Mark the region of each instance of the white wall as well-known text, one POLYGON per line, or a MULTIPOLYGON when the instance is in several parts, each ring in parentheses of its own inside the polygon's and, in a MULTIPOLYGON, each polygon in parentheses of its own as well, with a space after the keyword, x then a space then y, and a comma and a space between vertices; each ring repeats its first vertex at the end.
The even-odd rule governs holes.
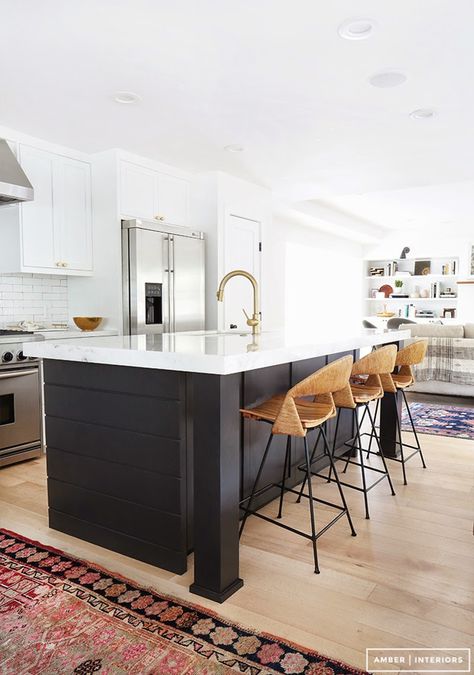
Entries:
POLYGON ((327 233, 276 217, 266 233, 264 247, 262 282, 263 330, 281 328, 289 322, 308 329, 324 331, 328 325, 339 325, 347 328, 354 322, 359 328, 362 311, 362 245, 327 233), (295 264, 298 260, 298 252, 302 253, 300 265, 295 264))

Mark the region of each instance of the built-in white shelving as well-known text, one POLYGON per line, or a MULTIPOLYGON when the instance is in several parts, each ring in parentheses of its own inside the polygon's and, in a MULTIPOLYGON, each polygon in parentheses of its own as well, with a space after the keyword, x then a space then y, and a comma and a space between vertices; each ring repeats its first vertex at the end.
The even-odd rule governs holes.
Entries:
POLYGON ((433 301, 438 302, 442 301, 449 302, 457 300, 457 296, 445 296, 447 297, 431 298, 410 298, 412 297, 404 298, 386 298, 382 299, 376 298, 366 298, 367 301, 374 302, 399 302, 403 303, 422 302, 431 302, 433 301))
POLYGON ((365 307, 365 316, 370 319, 385 311, 393 312, 395 316, 408 317, 413 319, 436 320, 455 317, 457 302, 457 283, 460 259, 451 257, 427 257, 420 258, 367 260, 364 269, 365 307), (382 286, 390 286, 395 294, 405 294, 409 297, 375 297, 382 286), (456 295, 440 297, 442 291, 452 292, 456 295), (370 269, 380 269, 384 274, 371 274, 370 269), (395 285, 397 279, 404 283, 401 288, 395 285), (420 274, 419 272, 428 268, 427 272, 420 274))
POLYGON ((437 278, 447 279, 445 280, 452 279, 457 280, 458 275, 448 274, 430 274, 426 275, 413 275, 400 277, 399 275, 384 276, 372 275, 368 275, 364 278, 371 280, 377 279, 382 280, 389 280, 398 278, 420 280, 439 279, 437 278))

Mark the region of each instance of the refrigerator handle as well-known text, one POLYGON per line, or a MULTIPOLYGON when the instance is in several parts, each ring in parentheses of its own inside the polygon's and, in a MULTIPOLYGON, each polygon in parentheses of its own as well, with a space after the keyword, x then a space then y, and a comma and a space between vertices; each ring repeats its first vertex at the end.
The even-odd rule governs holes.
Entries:
POLYGON ((170 332, 176 332, 175 311, 175 291, 174 268, 175 261, 174 256, 174 236, 171 235, 169 238, 169 261, 170 285, 169 283, 170 293, 169 295, 170 299, 170 332))
POLYGON ((171 332, 170 298, 171 297, 170 280, 170 250, 169 235, 164 236, 163 255, 163 299, 164 308, 163 325, 163 332, 171 332))
POLYGON ((127 259, 124 268, 125 278, 124 285, 127 303, 123 305, 126 307, 128 316, 126 334, 138 334, 138 305, 137 301, 138 291, 137 277, 138 273, 137 255, 137 230, 124 230, 124 240, 127 244, 128 252, 127 259))

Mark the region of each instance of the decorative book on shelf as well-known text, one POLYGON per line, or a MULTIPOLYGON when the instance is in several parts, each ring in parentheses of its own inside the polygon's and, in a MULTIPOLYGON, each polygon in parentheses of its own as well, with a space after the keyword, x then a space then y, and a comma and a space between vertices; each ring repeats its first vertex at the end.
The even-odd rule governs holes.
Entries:
POLYGON ((414 266, 414 276, 424 276, 430 274, 431 270, 431 260, 416 260, 414 266))

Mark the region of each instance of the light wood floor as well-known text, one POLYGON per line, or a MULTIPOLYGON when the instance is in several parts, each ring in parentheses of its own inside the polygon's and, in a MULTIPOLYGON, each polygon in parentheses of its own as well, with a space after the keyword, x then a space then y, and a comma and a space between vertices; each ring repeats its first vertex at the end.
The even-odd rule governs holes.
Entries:
MULTIPOLYGON (((246 586, 221 606, 188 593, 192 570, 180 577, 48 529, 45 460, 35 460, 0 470, 0 525, 107 567, 140 583, 214 609, 230 620, 281 636, 363 668, 366 647, 470 647, 473 642, 474 608, 472 507, 473 503, 474 441, 424 435, 422 440, 429 469, 423 470, 415 457, 408 467, 409 486, 402 486, 400 464, 390 463, 397 496, 391 497, 384 481, 371 492, 371 521, 364 520, 362 494, 346 490, 358 535, 350 537, 346 521, 342 520, 319 540, 321 575, 313 574, 311 543, 255 518, 250 518, 241 544, 241 572, 246 586)), ((305 504, 297 505, 290 494, 286 499, 285 518, 301 527, 307 524, 305 504)), ((316 479, 314 485, 320 496, 334 498, 335 486, 316 479)), ((318 508, 317 520, 322 524, 329 511, 318 508)), ((268 505, 267 512, 275 512, 275 505, 268 505)), ((357 469, 352 466, 350 471, 355 478, 357 469)))

